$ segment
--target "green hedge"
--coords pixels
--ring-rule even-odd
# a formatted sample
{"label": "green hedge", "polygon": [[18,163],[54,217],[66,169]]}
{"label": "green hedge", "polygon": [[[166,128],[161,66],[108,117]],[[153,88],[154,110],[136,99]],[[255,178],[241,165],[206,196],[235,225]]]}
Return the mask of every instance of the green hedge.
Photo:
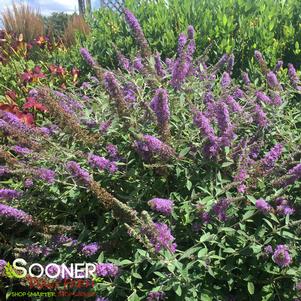
{"label": "green hedge", "polygon": [[[260,49],[267,58],[274,64],[280,56],[285,61],[300,65],[299,46],[301,35],[301,24],[300,20],[301,10],[300,1],[296,0],[208,0],[173,0],[167,1],[163,0],[151,1],[126,0],[126,5],[136,16],[140,22],[147,38],[152,48],[159,50],[164,58],[172,55],[175,49],[178,33],[185,30],[189,24],[193,25],[197,32],[198,55],[212,42],[211,59],[225,52],[234,52],[238,68],[247,66],[248,59],[252,56],[255,49]],[[103,8],[95,12],[91,21],[92,31],[91,36],[87,39],[86,44],[93,54],[103,66],[109,67],[116,66],[116,58],[113,44],[127,55],[136,55],[136,49],[133,40],[128,34],[128,28],[123,17],[116,12]]]}

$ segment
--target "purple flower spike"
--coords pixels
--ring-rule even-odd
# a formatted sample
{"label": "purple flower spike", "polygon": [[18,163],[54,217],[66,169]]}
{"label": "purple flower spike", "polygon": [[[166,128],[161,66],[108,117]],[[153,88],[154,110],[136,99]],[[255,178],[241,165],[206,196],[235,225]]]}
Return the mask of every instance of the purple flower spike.
{"label": "purple flower spike", "polygon": [[0,216],[6,218],[13,219],[18,222],[20,222],[28,225],[32,225],[33,223],[33,217],[30,215],[21,210],[15,208],[2,204],[0,204]]}
{"label": "purple flower spike", "polygon": [[114,74],[111,72],[106,72],[104,75],[104,85],[110,96],[115,97],[119,86],[116,79]]}
{"label": "purple flower spike", "polygon": [[265,65],[265,61],[263,56],[261,52],[257,50],[256,49],[254,53],[255,57],[255,58],[260,65],[263,66]]}
{"label": "purple flower spike", "polygon": [[288,73],[290,80],[290,81],[294,88],[298,90],[299,91],[301,91],[301,86],[299,86],[300,82],[300,80],[297,74],[296,70],[293,65],[294,64],[288,64]]}
{"label": "purple flower spike", "polygon": [[108,144],[106,147],[106,150],[110,158],[111,159],[113,160],[118,159],[118,149],[116,145],[112,144]]}
{"label": "purple flower spike", "polygon": [[277,73],[282,67],[283,65],[283,61],[279,60],[280,61],[277,61],[274,71]]}
{"label": "purple flower spike", "polygon": [[272,207],[263,199],[259,199],[257,200],[255,205],[257,209],[261,212],[265,214],[271,211],[272,209]]}
{"label": "purple flower spike", "polygon": [[189,72],[190,68],[190,61],[188,58],[187,54],[183,51],[181,55],[175,62],[173,66],[171,82],[170,82],[172,86],[176,89],[179,89],[184,82]]}
{"label": "purple flower spike", "polygon": [[150,240],[150,241],[154,247],[156,252],[158,252],[162,249],[166,249],[173,253],[175,252],[176,248],[176,243],[174,243],[175,238],[171,235],[171,231],[169,227],[166,224],[162,223],[154,223],[155,228],[156,232],[154,235]]}
{"label": "purple flower spike", "polygon": [[195,114],[193,119],[194,123],[200,130],[203,135],[208,139],[208,143],[205,145],[204,150],[206,156],[212,157],[216,156],[217,153],[219,148],[218,145],[218,139],[215,134],[213,128],[210,123],[209,119],[201,112],[198,111],[193,114]]}
{"label": "purple flower spike", "polygon": [[257,124],[261,127],[266,127],[268,123],[268,121],[265,113],[260,105],[256,105],[255,108],[255,120]]}
{"label": "purple flower spike", "polygon": [[125,70],[129,72],[131,71],[131,67],[130,60],[123,55],[122,53],[118,52],[117,53],[117,57],[119,66]]}
{"label": "purple flower spike", "polygon": [[143,72],[144,68],[144,66],[142,62],[142,58],[139,56],[135,58],[133,62],[133,66],[135,70],[141,73]]}
{"label": "purple flower spike", "polygon": [[264,251],[266,255],[269,255],[273,254],[273,249],[271,245],[268,245],[264,247]]}
{"label": "purple flower spike", "polygon": [[22,192],[10,189],[0,189],[0,199],[6,200],[10,200],[20,198],[22,196]]}
{"label": "purple flower spike", "polygon": [[29,178],[24,181],[24,186],[25,188],[29,188],[33,186],[33,184],[34,184],[32,179]]}
{"label": "purple flower spike", "polygon": [[165,293],[160,291],[156,291],[154,292],[150,292],[148,293],[146,301],[163,301],[165,298]]}
{"label": "purple flower spike", "polygon": [[234,91],[233,95],[234,99],[240,99],[244,98],[245,94],[244,95],[244,91],[239,88],[238,88]]}
{"label": "purple flower spike", "polygon": [[86,184],[87,184],[91,181],[91,177],[89,173],[81,168],[79,164],[74,161],[69,161],[66,166],[67,170],[76,178]]}
{"label": "purple flower spike", "polygon": [[146,161],[153,159],[153,157],[157,156],[161,159],[166,160],[171,158],[174,154],[174,152],[172,148],[155,137],[150,135],[144,135],[142,139],[143,140],[139,140],[135,141],[134,146],[139,155]]}
{"label": "purple flower spike", "polygon": [[111,125],[111,121],[109,120],[110,121],[105,121],[100,123],[99,128],[99,132],[100,130],[101,134],[106,134],[108,130]]}
{"label": "purple flower spike", "polygon": [[294,214],[295,210],[295,209],[287,205],[283,204],[282,206],[282,204],[276,207],[276,209],[277,213],[282,216],[285,216]]}
{"label": "purple flower spike", "polygon": [[281,144],[276,144],[264,157],[261,162],[263,167],[267,170],[269,170],[273,168],[275,164],[276,161],[278,160],[282,153],[283,147]]}
{"label": "purple flower spike", "polygon": [[250,81],[248,73],[244,72],[243,71],[242,77],[243,81],[246,86],[249,86],[251,83],[251,81]]}
{"label": "purple flower spike", "polygon": [[194,37],[195,31],[193,26],[191,25],[189,25],[187,30],[188,38],[188,39],[192,39],[190,40],[194,39]]}
{"label": "purple flower spike", "polygon": [[260,91],[256,91],[255,95],[256,95],[257,100],[261,101],[262,102],[267,104],[271,104],[272,102],[272,101],[265,93]]}
{"label": "purple flower spike", "polygon": [[81,249],[81,253],[86,256],[89,257],[96,254],[100,248],[99,244],[97,243],[89,243],[91,244],[83,245]]}
{"label": "purple flower spike", "polygon": [[269,85],[272,89],[279,88],[279,86],[280,86],[277,78],[274,72],[270,71],[267,75],[267,81]]}
{"label": "purple flower spike", "polygon": [[226,63],[228,59],[228,54],[224,54],[216,64],[214,68],[216,70],[217,70],[223,67]]}
{"label": "purple flower spike", "polygon": [[289,170],[286,176],[287,176],[287,178],[282,184],[283,187],[285,187],[292,184],[300,178],[301,178],[301,164],[299,164]]}
{"label": "purple flower spike", "polygon": [[110,263],[98,263],[96,266],[96,275],[99,277],[116,277],[118,274],[119,270],[118,266],[115,265]]}
{"label": "purple flower spike", "polygon": [[162,125],[169,121],[170,115],[169,106],[168,95],[166,90],[162,88],[156,89],[156,93],[150,104],[150,106],[152,109],[156,114],[159,126],[160,125]]}
{"label": "purple flower spike", "polygon": [[221,79],[221,85],[223,89],[225,89],[229,87],[231,83],[231,78],[228,72],[224,72]]}
{"label": "purple flower spike", "polygon": [[156,72],[158,76],[163,77],[165,76],[165,70],[163,68],[160,55],[158,52],[155,56],[155,66]]}
{"label": "purple flower spike", "polygon": [[289,250],[287,246],[285,245],[278,245],[276,248],[272,257],[273,261],[278,265],[283,268],[288,266],[292,263],[292,259],[289,253]]}
{"label": "purple flower spike", "polygon": [[80,53],[84,59],[87,63],[88,64],[92,67],[95,67],[97,65],[93,58],[89,52],[88,49],[84,48],[81,48],[80,51]]}
{"label": "purple flower spike", "polygon": [[228,200],[224,198],[220,200],[215,204],[213,205],[212,209],[215,214],[220,221],[226,221],[227,219],[227,217],[226,212],[230,204]]}
{"label": "purple flower spike", "polygon": [[0,277],[5,269],[7,262],[5,260],[1,259],[0,260]]}
{"label": "purple flower spike", "polygon": [[196,112],[195,113],[194,118],[193,120],[195,125],[200,129],[202,133],[210,142],[215,143],[217,138],[216,138],[213,127],[211,125],[209,120],[202,112],[198,111]]}
{"label": "purple flower spike", "polygon": [[23,155],[28,155],[32,153],[33,152],[29,149],[25,147],[17,146],[15,146],[11,149],[18,154]]}
{"label": "purple flower spike", "polygon": [[177,47],[178,56],[181,56],[182,53],[185,45],[186,45],[187,41],[187,38],[185,34],[183,33],[181,33],[178,38],[178,49]]}
{"label": "purple flower spike", "polygon": [[233,112],[236,112],[241,113],[243,110],[239,103],[237,102],[236,101],[230,94],[225,100],[225,103],[230,107]]}
{"label": "purple flower spike", "polygon": [[220,144],[221,142],[221,146],[229,146],[234,137],[233,125],[231,123],[230,116],[227,104],[223,102],[220,102],[216,107],[216,116],[221,135],[219,139]]}
{"label": "purple flower spike", "polygon": [[109,160],[102,157],[96,155],[90,154],[89,157],[89,163],[92,167],[97,168],[101,170],[107,169],[106,168],[110,162]]}
{"label": "purple flower spike", "polygon": [[227,68],[227,72],[230,74],[232,74],[233,69],[234,65],[234,61],[235,59],[234,54],[232,54],[229,56]]}
{"label": "purple flower spike", "polygon": [[155,199],[151,199],[148,203],[153,210],[163,214],[163,215],[167,215],[166,216],[171,214],[173,205],[173,201],[168,199],[154,198]]}
{"label": "purple flower spike", "polygon": [[125,19],[132,31],[134,36],[137,43],[140,48],[142,56],[145,57],[149,56],[150,54],[149,46],[145,38],[144,34],[140,25],[138,21],[132,12],[127,9],[124,10],[125,18]]}
{"label": "purple flower spike", "polygon": [[48,183],[51,184],[55,182],[55,172],[49,169],[43,168],[38,168],[40,169],[36,170],[36,174],[39,178]]}

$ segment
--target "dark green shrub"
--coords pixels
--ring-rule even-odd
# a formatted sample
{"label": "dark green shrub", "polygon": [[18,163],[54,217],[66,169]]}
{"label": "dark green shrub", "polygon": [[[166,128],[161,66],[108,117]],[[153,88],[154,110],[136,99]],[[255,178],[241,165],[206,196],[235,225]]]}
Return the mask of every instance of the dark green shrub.
{"label": "dark green shrub", "polygon": [[[237,69],[246,67],[255,49],[261,49],[266,57],[274,64],[279,57],[299,65],[301,61],[299,55],[299,44],[301,37],[300,17],[301,8],[297,0],[282,1],[278,0],[261,0],[257,1],[249,0],[245,1],[239,0],[171,0],[167,2],[163,0],[153,1],[141,1],[127,0],[126,5],[140,20],[143,29],[152,49],[156,49],[161,53],[163,58],[170,57],[174,52],[178,33],[185,30],[189,24],[193,25],[197,32],[196,41],[199,55],[208,45],[212,43],[211,59],[226,52],[233,52],[237,59]],[[91,35],[88,39],[86,45],[97,58],[101,65],[111,67],[116,65],[114,45],[127,56],[137,54],[131,36],[127,35],[128,29],[123,18],[116,12],[104,8],[95,12],[91,24],[92,30]]]}

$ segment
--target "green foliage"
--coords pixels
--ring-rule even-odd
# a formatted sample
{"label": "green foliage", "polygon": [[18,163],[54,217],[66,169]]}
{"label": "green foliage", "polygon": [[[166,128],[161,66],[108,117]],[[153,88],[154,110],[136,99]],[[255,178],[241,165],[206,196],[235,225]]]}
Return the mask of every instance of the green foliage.
{"label": "green foliage", "polygon": [[52,37],[56,39],[62,37],[65,29],[69,20],[70,20],[71,15],[66,13],[60,12],[61,13],[54,12],[56,13],[53,13],[49,16],[44,16],[43,19],[45,26],[45,31]]}
{"label": "green foliage", "polygon": [[[160,52],[163,58],[171,57],[174,52],[178,34],[186,29],[189,24],[195,27],[197,34],[196,41],[198,48],[198,56],[208,45],[212,44],[213,51],[210,59],[214,59],[216,55],[233,52],[239,62],[236,66],[236,70],[247,67],[255,49],[260,49],[273,65],[279,57],[286,61],[300,65],[299,48],[299,43],[301,36],[300,17],[300,8],[299,1],[295,0],[284,1],[280,0],[261,0],[257,1],[249,0],[201,0],[177,0],[139,1],[127,0],[126,5],[137,17],[141,24],[145,34],[152,49]],[[103,8],[95,12],[91,21],[92,33],[85,44],[103,67],[109,67],[116,66],[116,56],[113,44],[127,56],[134,56],[137,52],[132,38],[128,33],[128,29],[122,16],[113,11]]]}

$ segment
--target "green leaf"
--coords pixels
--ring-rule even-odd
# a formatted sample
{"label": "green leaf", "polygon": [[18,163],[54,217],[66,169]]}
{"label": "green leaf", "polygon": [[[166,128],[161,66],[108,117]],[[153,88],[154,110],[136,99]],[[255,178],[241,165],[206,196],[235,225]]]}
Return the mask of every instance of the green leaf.
{"label": "green leaf", "polygon": [[142,279],[141,275],[135,272],[133,272],[132,275],[133,277],[138,279]]}
{"label": "green leaf", "polygon": [[137,294],[135,290],[128,298],[127,300],[130,301],[140,301],[140,299]]}
{"label": "green leaf", "polygon": [[179,154],[179,157],[183,157],[190,151],[190,147],[185,147],[187,148],[182,149]]}
{"label": "green leaf", "polygon": [[204,248],[199,251],[197,256],[200,258],[204,257],[208,252],[207,248]]}
{"label": "green leaf", "polygon": [[175,292],[178,296],[181,296],[182,294],[182,290],[180,284],[178,284],[176,289]]}
{"label": "green leaf", "polygon": [[192,182],[189,180],[187,180],[186,185],[187,189],[190,191],[192,187]]}
{"label": "green leaf", "polygon": [[251,210],[247,211],[243,216],[243,219],[244,221],[249,219],[250,217],[254,215],[255,211],[256,210]]}
{"label": "green leaf", "polygon": [[234,249],[229,247],[230,248],[225,248],[224,251],[226,253],[235,253],[235,250]]}
{"label": "green leaf", "polygon": [[248,282],[247,286],[248,288],[248,292],[251,294],[249,295],[253,295],[255,290],[253,282]]}
{"label": "green leaf", "polygon": [[121,261],[120,260],[119,265],[128,265],[133,263],[133,262],[127,259],[125,259]]}
{"label": "green leaf", "polygon": [[224,13],[222,21],[224,26],[227,24],[227,17]]}

